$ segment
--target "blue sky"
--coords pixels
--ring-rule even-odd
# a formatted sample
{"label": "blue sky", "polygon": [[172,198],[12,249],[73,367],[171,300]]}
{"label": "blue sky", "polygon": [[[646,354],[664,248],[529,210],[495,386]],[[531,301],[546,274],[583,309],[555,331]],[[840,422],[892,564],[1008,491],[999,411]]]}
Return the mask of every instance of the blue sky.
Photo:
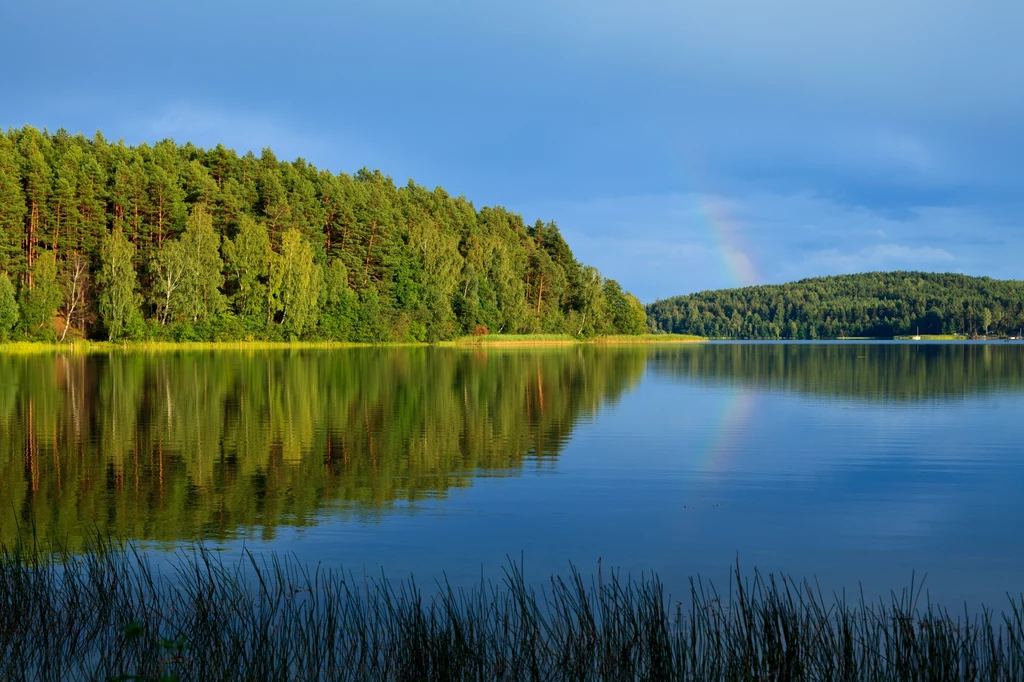
{"label": "blue sky", "polygon": [[478,206],[496,204],[559,224],[577,255],[647,301],[696,290],[877,269],[918,269],[1021,278],[1024,272],[1024,4],[1014,0],[866,0],[835,2],[736,0],[594,0],[294,2],[45,2],[12,0],[2,10],[0,126],[64,127],[134,143],[170,137],[207,146],[222,142],[241,151],[272,146],[280,159],[301,156],[332,171],[380,168],[402,185],[408,178],[469,197]]}

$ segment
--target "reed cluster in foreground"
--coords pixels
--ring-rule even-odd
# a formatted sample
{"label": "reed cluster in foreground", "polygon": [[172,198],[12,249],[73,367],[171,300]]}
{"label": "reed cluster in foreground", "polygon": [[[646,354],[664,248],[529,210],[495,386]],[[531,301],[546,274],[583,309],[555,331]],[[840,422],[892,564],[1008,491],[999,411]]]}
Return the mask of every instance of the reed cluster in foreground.
{"label": "reed cluster in foreground", "polygon": [[129,545],[106,542],[86,554],[40,553],[22,546],[0,549],[0,680],[788,680],[1024,680],[1024,603],[1011,597],[1007,611],[957,617],[924,601],[914,585],[883,603],[823,594],[811,584],[754,573],[749,579],[736,575],[725,593],[695,579],[685,603],[668,600],[657,577],[625,578],[618,574],[583,577],[577,570],[533,588],[518,563],[510,562],[501,581],[460,590],[443,583],[422,591],[412,580],[396,583],[356,576],[271,555],[265,558],[251,554],[231,565],[201,546],[175,555],[170,568]]}

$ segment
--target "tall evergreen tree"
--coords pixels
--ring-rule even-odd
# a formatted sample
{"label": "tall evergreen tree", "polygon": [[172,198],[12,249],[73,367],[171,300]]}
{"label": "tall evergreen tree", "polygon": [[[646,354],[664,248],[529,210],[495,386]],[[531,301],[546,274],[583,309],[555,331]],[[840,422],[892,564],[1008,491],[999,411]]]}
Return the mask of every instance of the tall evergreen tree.
{"label": "tall evergreen tree", "polygon": [[45,146],[45,138],[34,128],[26,127],[23,132],[20,144],[20,150],[22,166],[21,176],[23,180],[26,204],[25,226],[23,243],[27,272],[27,284],[31,289],[34,275],[34,266],[40,243],[46,243],[45,231],[47,220],[51,170],[41,148]]}
{"label": "tall evergreen tree", "polygon": [[79,170],[82,165],[83,148],[71,142],[62,150],[56,160],[56,166],[53,178],[53,186],[50,212],[53,224],[51,248],[58,259],[68,251],[81,247],[81,219],[76,199]]}
{"label": "tall evergreen tree", "polygon": [[76,191],[80,224],[80,232],[75,241],[79,248],[92,259],[98,260],[101,240],[108,230],[109,224],[106,205],[107,193],[106,183],[108,175],[97,156],[96,149],[92,148],[90,153],[84,154],[79,168]]}
{"label": "tall evergreen tree", "polygon": [[0,134],[0,270],[13,278],[20,278],[24,273],[25,263],[21,240],[26,210],[26,205],[21,178],[20,159],[13,140],[9,136]]}
{"label": "tall evergreen tree", "polygon": [[185,193],[179,178],[177,150],[170,140],[156,144],[153,148],[146,171],[147,181],[147,191],[150,198],[149,205],[150,247],[153,254],[160,246],[166,238],[176,236],[182,229],[187,213],[185,201]]}

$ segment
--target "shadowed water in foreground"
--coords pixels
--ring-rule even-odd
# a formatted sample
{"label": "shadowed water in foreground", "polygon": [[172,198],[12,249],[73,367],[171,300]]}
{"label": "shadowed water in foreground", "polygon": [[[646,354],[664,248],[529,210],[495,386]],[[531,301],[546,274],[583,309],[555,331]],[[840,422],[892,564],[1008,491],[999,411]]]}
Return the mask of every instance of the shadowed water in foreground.
{"label": "shadowed water in foreground", "polygon": [[249,552],[235,565],[200,547],[178,554],[169,577],[154,569],[146,555],[115,543],[105,543],[86,554],[37,553],[15,546],[0,553],[0,675],[6,680],[212,680],[217,679],[302,680],[785,680],[790,681],[1021,680],[1024,676],[1024,600],[1012,597],[1005,612],[960,617],[924,602],[915,584],[887,601],[867,604],[861,596],[825,595],[817,585],[755,574],[748,580],[736,573],[725,592],[695,580],[681,602],[669,599],[656,576],[624,577],[618,573],[587,578],[575,570],[536,589],[525,579],[521,565],[509,562],[502,581],[457,589],[444,582],[424,594],[412,579],[399,584]]}

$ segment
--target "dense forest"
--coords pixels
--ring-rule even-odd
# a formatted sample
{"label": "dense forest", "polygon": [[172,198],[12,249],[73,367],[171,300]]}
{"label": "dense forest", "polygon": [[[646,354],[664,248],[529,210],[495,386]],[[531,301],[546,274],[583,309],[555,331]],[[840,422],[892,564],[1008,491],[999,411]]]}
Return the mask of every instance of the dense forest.
{"label": "dense forest", "polygon": [[658,331],[731,339],[830,339],[846,337],[871,337],[879,338],[917,334],[961,334],[969,336],[985,334],[1016,333],[1024,324],[1024,282],[1015,280],[996,280],[963,275],[896,271],[814,278],[781,285],[766,285],[704,292],[661,300],[647,306],[649,324]]}
{"label": "dense forest", "polygon": [[574,347],[526,353],[515,350],[479,352],[438,348],[365,348],[342,354],[316,350],[119,353],[0,354],[0,423],[7,429],[0,441],[0,542],[12,542],[21,526],[77,545],[97,529],[114,537],[172,542],[183,539],[237,537],[240,533],[259,532],[270,537],[280,525],[309,525],[328,506],[359,518],[375,518],[391,507],[444,497],[450,489],[467,486],[478,476],[514,476],[525,470],[552,467],[580,419],[587,419],[634,387],[643,376],[646,346],[608,348]]}
{"label": "dense forest", "polygon": [[240,156],[222,146],[207,150],[169,140],[134,147],[60,130],[53,134],[27,126],[0,134],[0,340],[139,339],[202,340],[261,339],[273,340],[434,341],[472,333],[567,333],[577,336],[646,332],[644,307],[614,281],[576,260],[554,222],[526,225],[520,216],[501,207],[476,209],[470,201],[412,183],[398,188],[388,176],[364,168],[352,175],[319,170],[302,159],[280,162],[269,149]]}

